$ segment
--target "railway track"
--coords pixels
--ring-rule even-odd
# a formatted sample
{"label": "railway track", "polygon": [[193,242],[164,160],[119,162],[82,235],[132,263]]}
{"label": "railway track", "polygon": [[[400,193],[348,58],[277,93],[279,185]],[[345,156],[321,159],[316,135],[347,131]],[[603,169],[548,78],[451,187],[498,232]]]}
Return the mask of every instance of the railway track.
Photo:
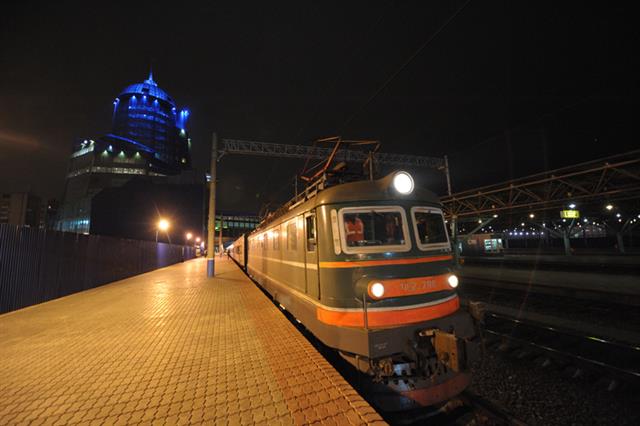
{"label": "railway track", "polygon": [[[489,286],[484,283],[466,279],[460,293],[462,304],[467,304],[471,300],[518,310],[524,311],[528,314],[535,314],[566,319],[569,322],[582,322],[590,327],[581,327],[585,331],[593,329],[601,331],[597,334],[618,336],[618,340],[624,340],[634,343],[639,339],[633,335],[639,335],[636,330],[640,330],[640,310],[625,305],[621,305],[608,299],[606,293],[601,294],[598,301],[589,301],[565,296],[541,294],[530,292],[528,288],[510,289]],[[614,333],[607,333],[613,329]]]}
{"label": "railway track", "polygon": [[406,412],[389,414],[381,413],[387,422],[393,425],[417,426],[427,424],[431,426],[447,425],[470,426],[498,425],[503,426],[523,426],[527,424],[518,419],[501,407],[466,389],[462,394],[436,409],[418,409]]}
{"label": "railway track", "polygon": [[575,378],[590,374],[606,384],[608,390],[614,390],[622,383],[636,388],[640,387],[640,347],[545,325],[488,312],[485,317],[483,330],[485,343],[501,351],[513,353],[516,357],[522,359],[526,358],[537,359],[543,368],[553,363]]}

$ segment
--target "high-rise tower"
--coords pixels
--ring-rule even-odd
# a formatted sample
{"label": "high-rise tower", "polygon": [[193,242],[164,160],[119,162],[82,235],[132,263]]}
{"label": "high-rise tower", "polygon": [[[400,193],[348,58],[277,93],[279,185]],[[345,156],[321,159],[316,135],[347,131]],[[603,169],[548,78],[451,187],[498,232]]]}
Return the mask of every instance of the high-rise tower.
{"label": "high-rise tower", "polygon": [[185,109],[178,110],[172,98],[158,86],[150,72],[148,79],[140,83],[129,85],[113,100],[112,129],[111,133],[96,139],[79,139],[74,144],[70,160],[65,189],[65,193],[56,228],[60,230],[83,233],[88,232],[90,227],[91,201],[94,195],[104,188],[121,186],[134,176],[145,176],[160,177],[177,175],[191,167],[190,148],[190,141],[186,127],[189,111]]}

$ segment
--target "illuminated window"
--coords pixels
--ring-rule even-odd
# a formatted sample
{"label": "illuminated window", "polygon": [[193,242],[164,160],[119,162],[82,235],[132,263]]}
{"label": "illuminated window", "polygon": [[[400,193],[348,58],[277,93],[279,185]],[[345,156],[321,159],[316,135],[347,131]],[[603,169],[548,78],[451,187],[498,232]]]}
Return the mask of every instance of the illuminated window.
{"label": "illuminated window", "polygon": [[404,208],[393,206],[385,207],[374,206],[366,207],[342,208],[339,213],[339,224],[341,243],[345,253],[369,253],[394,252],[403,252],[411,250],[411,245],[408,239],[408,228]]}

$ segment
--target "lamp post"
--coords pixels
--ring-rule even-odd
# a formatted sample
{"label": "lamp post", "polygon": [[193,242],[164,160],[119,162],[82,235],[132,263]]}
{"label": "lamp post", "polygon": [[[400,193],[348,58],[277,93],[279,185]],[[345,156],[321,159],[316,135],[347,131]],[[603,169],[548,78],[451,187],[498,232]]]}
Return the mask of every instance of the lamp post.
{"label": "lamp post", "polygon": [[213,132],[212,139],[211,162],[211,168],[210,170],[211,176],[209,198],[209,207],[207,233],[207,245],[208,249],[207,256],[207,276],[212,278],[215,274],[215,257],[212,249],[215,247],[214,240],[215,224],[216,184],[217,175],[216,171],[217,155],[217,134]]}
{"label": "lamp post", "polygon": [[160,219],[157,224],[156,233],[156,244],[158,241],[158,231],[162,231],[166,233],[170,226],[170,223],[165,219]]}

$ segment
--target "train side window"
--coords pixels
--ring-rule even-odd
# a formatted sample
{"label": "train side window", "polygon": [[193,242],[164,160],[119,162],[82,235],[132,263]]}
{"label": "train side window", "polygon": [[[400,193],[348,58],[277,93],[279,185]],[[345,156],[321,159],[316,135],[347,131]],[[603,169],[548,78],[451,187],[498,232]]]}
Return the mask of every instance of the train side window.
{"label": "train side window", "polygon": [[296,251],[297,249],[297,230],[296,221],[294,220],[287,225],[287,249],[291,251]]}
{"label": "train side window", "polygon": [[307,247],[307,251],[312,252],[316,250],[316,244],[317,244],[316,240],[315,215],[311,215],[306,217],[306,231]]}

